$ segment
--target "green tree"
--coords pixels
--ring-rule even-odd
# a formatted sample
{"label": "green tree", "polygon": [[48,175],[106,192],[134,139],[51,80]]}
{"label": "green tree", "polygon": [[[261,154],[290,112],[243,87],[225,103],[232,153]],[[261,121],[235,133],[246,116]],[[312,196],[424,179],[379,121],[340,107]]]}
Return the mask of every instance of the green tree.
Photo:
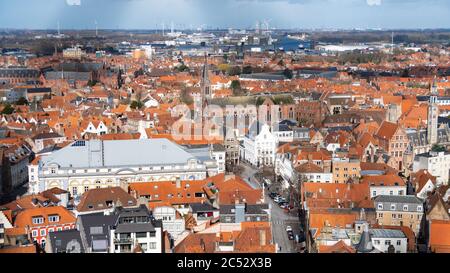
{"label": "green tree", "polygon": [[179,72],[186,72],[190,70],[189,67],[184,64],[182,64],[175,69]]}
{"label": "green tree", "polygon": [[293,71],[287,68],[283,71],[283,74],[286,78],[291,79],[293,78]]}
{"label": "green tree", "polygon": [[130,107],[133,109],[140,109],[144,106],[142,102],[140,101],[132,101]]}
{"label": "green tree", "polygon": [[242,74],[252,74],[253,72],[253,70],[251,66],[245,66],[242,70]]}
{"label": "green tree", "polygon": [[240,96],[244,94],[243,89],[242,91],[241,85],[239,80],[233,80],[230,86],[231,90],[232,89],[234,97],[235,96]]}
{"label": "green tree", "polygon": [[14,109],[8,102],[3,109],[1,113],[1,114],[5,114],[8,115],[13,113],[14,111]]}
{"label": "green tree", "polygon": [[241,68],[238,66],[233,66],[229,67],[228,71],[228,75],[230,76],[234,76],[239,75],[242,73]]}
{"label": "green tree", "polygon": [[16,103],[16,105],[27,105],[29,104],[28,100],[24,97],[22,97],[18,99]]}
{"label": "green tree", "polygon": [[187,88],[183,88],[181,91],[180,97],[180,101],[185,104],[188,105],[192,104],[193,103],[193,99]]}
{"label": "green tree", "polygon": [[437,152],[444,152],[446,151],[445,147],[437,144],[435,144],[434,146],[433,144],[432,151]]}

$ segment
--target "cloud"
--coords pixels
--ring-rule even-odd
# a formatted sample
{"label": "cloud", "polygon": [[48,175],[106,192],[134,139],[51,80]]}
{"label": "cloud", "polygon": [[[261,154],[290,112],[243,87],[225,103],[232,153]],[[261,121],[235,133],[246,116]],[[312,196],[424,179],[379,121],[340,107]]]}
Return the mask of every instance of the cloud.
{"label": "cloud", "polygon": [[367,4],[370,6],[380,6],[382,4],[382,0],[366,0]]}
{"label": "cloud", "polygon": [[80,6],[81,4],[81,0],[66,0],[67,5],[72,6]]}

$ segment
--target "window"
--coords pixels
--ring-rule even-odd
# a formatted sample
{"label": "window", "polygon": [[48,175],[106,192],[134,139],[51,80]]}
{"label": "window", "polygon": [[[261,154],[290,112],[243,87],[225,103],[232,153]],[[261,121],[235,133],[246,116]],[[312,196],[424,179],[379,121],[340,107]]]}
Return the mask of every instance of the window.
{"label": "window", "polygon": [[48,233],[54,232],[54,228],[49,228],[48,231]]}
{"label": "window", "polygon": [[380,240],[374,240],[374,244],[376,245],[380,245]]}
{"label": "window", "polygon": [[90,191],[89,190],[89,186],[85,186],[84,188],[84,192]]}
{"label": "window", "polygon": [[396,210],[396,205],[395,204],[391,204],[390,210],[391,209],[392,210]]}
{"label": "window", "polygon": [[32,230],[32,237],[37,237],[38,235],[38,231],[36,230]]}
{"label": "window", "polygon": [[390,244],[391,246],[391,241],[390,240],[386,240],[385,243],[385,245],[389,246]]}
{"label": "window", "polygon": [[375,191],[373,191],[372,195],[375,196],[376,196],[377,192]]}
{"label": "window", "polygon": [[146,252],[147,250],[147,243],[141,243],[140,245],[143,251]]}
{"label": "window", "polygon": [[156,232],[155,231],[151,231],[150,233],[150,237],[156,237]]}
{"label": "window", "polygon": [[383,203],[382,205],[381,203],[377,205],[377,208],[380,210],[384,209],[383,208]]}
{"label": "window", "polygon": [[44,218],[42,217],[33,217],[32,219],[32,223],[35,224],[42,224],[44,222]]}
{"label": "window", "polygon": [[75,196],[77,195],[77,187],[72,187],[72,195]]}
{"label": "window", "polygon": [[147,236],[147,232],[137,232],[136,234],[136,238],[146,238]]}
{"label": "window", "polygon": [[45,229],[41,229],[40,232],[40,236],[46,236],[46,230]]}
{"label": "window", "polygon": [[157,247],[156,242],[150,242],[149,245],[149,249],[156,249],[156,245]]}
{"label": "window", "polygon": [[49,217],[49,222],[59,222],[59,215],[49,215],[48,219]]}
{"label": "window", "polygon": [[408,205],[403,205],[403,211],[408,211]]}
{"label": "window", "polygon": [[399,246],[401,245],[401,240],[397,240],[396,245]]}
{"label": "window", "polygon": [[379,213],[378,216],[379,218],[383,218],[383,213]]}
{"label": "window", "polygon": [[63,228],[59,227],[58,226],[57,231],[62,231],[62,229]]}
{"label": "window", "polygon": [[422,206],[417,206],[417,210],[418,212],[422,212]]}

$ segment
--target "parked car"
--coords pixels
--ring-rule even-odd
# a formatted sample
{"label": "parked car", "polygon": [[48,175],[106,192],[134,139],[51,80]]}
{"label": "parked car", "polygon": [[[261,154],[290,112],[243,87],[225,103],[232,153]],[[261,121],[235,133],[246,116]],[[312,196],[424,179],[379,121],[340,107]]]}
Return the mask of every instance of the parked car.
{"label": "parked car", "polygon": [[273,192],[269,194],[269,198],[270,197],[273,199],[278,196],[279,196],[277,193]]}
{"label": "parked car", "polygon": [[285,209],[289,208],[289,203],[287,202],[280,202],[279,205],[281,208]]}
{"label": "parked car", "polygon": [[274,200],[277,204],[278,203],[286,202],[286,199],[284,197],[278,196],[274,198]]}
{"label": "parked car", "polygon": [[288,232],[288,239],[290,240],[294,240],[294,234],[292,232]]}
{"label": "parked car", "polygon": [[287,232],[291,231],[292,232],[293,231],[291,226],[287,225],[289,226],[286,226],[286,230]]}

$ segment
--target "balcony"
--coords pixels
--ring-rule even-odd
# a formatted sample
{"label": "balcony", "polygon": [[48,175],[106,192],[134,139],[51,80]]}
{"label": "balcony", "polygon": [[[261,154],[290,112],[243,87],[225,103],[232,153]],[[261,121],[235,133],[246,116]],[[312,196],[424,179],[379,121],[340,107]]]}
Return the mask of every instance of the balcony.
{"label": "balcony", "polygon": [[114,243],[117,244],[131,244],[132,242],[132,238],[130,237],[126,237],[128,238],[118,238],[114,239]]}

